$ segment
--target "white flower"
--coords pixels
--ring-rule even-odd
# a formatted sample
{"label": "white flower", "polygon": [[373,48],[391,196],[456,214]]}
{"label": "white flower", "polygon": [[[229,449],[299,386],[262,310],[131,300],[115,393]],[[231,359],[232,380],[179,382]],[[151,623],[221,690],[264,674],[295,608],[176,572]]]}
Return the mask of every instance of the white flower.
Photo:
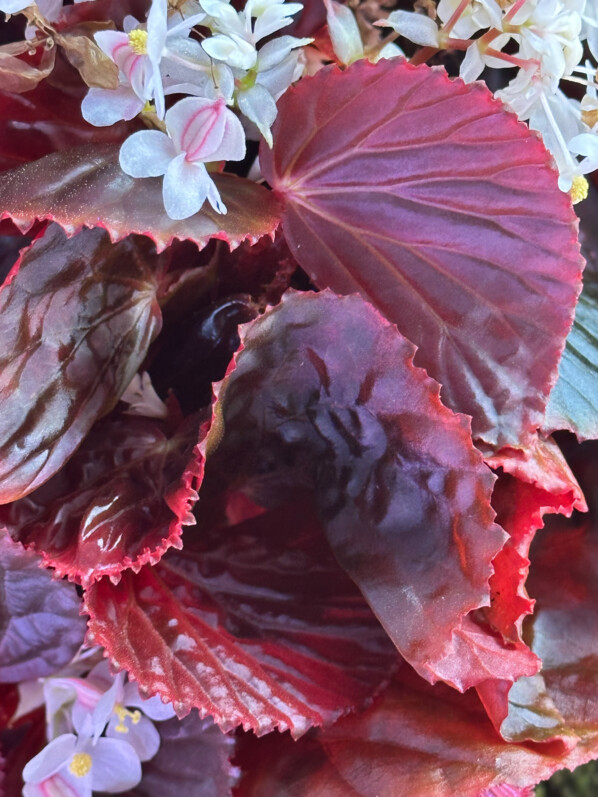
{"label": "white flower", "polygon": [[179,40],[188,41],[187,48],[201,49],[197,43],[188,42],[190,27],[206,18],[204,13],[190,17],[169,28],[167,14],[167,0],[153,0],[148,16],[147,25],[142,25],[130,16],[125,19],[125,31],[98,31],[94,37],[98,45],[119,67],[120,86],[116,89],[91,88],[82,102],[82,114],[87,121],[96,126],[111,125],[118,121],[131,119],[141,112],[148,101],[155,100],[157,117],[163,118],[165,111],[164,93],[177,93],[183,89],[171,80],[164,86],[160,70],[162,58],[169,55],[171,46],[175,58],[183,46]]}
{"label": "white flower", "polygon": [[168,135],[158,131],[141,131],[133,134],[122,145],[120,153],[120,164],[123,171],[133,177],[152,177],[164,175],[163,198],[167,214],[174,219],[183,219],[195,214],[207,199],[217,212],[225,213],[226,209],[204,163],[225,160],[241,160],[245,155],[245,136],[242,125],[233,112],[226,108],[224,99],[212,100],[202,98],[188,97],[178,102],[166,112],[165,121]]}
{"label": "white flower", "polygon": [[241,112],[258,127],[270,147],[273,143],[270,128],[277,115],[276,101],[303,72],[303,68],[297,48],[310,43],[312,39],[300,39],[289,36],[283,36],[272,40],[264,45],[257,54],[256,66],[245,77],[237,81],[236,101]]}
{"label": "white flower", "polygon": [[[481,29],[494,28],[502,30],[502,14],[500,6],[495,0],[472,0],[464,10],[450,30],[451,37],[462,39],[470,39],[472,35]],[[460,5],[460,0],[440,0],[437,7],[438,18],[445,24],[449,21]]]}
{"label": "white flower", "polygon": [[377,21],[373,24],[380,27],[389,27],[402,36],[417,44],[424,46],[441,47],[439,30],[437,24],[426,15],[413,12],[398,10],[391,13],[387,19]]}
{"label": "white flower", "polygon": [[23,768],[23,778],[25,785],[23,792],[24,797],[46,797],[50,794],[65,795],[72,797],[91,797],[93,790],[116,793],[129,790],[140,782],[142,772],[139,758],[131,745],[126,741],[104,738],[98,739],[95,743],[89,735],[77,737],[73,734],[64,734],[53,740]]}
{"label": "white flower", "polygon": [[236,12],[232,6],[223,0],[201,0],[201,4],[208,17],[205,23],[216,34],[202,42],[203,49],[213,58],[227,64],[232,68],[248,70],[253,68],[257,62],[256,44],[265,37],[292,23],[292,16],[304,7],[299,3],[285,3],[281,0],[248,0],[243,11]]}

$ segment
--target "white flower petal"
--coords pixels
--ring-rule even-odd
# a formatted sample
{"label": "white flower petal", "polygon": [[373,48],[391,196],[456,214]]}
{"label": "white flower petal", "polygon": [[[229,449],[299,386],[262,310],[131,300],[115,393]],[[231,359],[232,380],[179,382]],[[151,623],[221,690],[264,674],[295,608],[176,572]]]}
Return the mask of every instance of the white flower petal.
{"label": "white flower petal", "polygon": [[220,145],[210,154],[210,161],[216,161],[227,160],[236,161],[241,160],[245,157],[246,151],[246,141],[244,129],[238,117],[230,110],[226,108],[225,125]]}
{"label": "white flower petal", "polygon": [[398,10],[391,13],[388,18],[384,20],[380,20],[374,24],[381,27],[390,27],[398,33],[413,42],[419,45],[437,47],[439,43],[437,24],[427,16],[419,13]]}
{"label": "white flower petal", "polygon": [[176,220],[187,218],[198,212],[206,200],[208,193],[208,187],[211,180],[204,165],[200,163],[191,164],[185,160],[185,153],[181,153],[170,164],[164,178],[163,189],[163,198],[166,211],[169,217]]}
{"label": "white flower petal", "polygon": [[124,48],[130,49],[130,43],[127,33],[118,31],[107,30],[105,31],[99,31],[94,34],[94,38],[100,49],[114,61],[119,57],[119,52]]}
{"label": "white flower petal", "polygon": [[266,88],[257,83],[248,90],[238,92],[237,99],[239,108],[246,117],[255,123],[271,148],[273,143],[270,128],[276,118],[277,112],[276,104],[272,96]]}
{"label": "white flower petal", "polygon": [[77,738],[74,734],[65,734],[53,740],[45,747],[30,761],[25,766],[23,770],[23,780],[27,783],[37,783],[44,780],[59,771],[70,759],[76,750]]}
{"label": "white flower petal", "polygon": [[302,4],[296,3],[285,3],[281,6],[273,6],[265,10],[264,13],[257,18],[254,27],[254,32],[253,41],[257,42],[280,29],[293,23],[292,15],[302,10]]}
{"label": "white flower petal", "polygon": [[167,135],[159,131],[152,131],[148,130],[134,133],[121,146],[119,158],[121,169],[127,174],[133,177],[147,177],[160,176],[164,174],[170,162],[176,153],[172,142]]}
{"label": "white flower petal", "polygon": [[224,132],[228,110],[223,100],[211,100],[204,98],[188,97],[175,104],[166,114],[166,125],[177,151],[186,153],[188,161],[200,161],[213,160],[212,154],[220,145]]}
{"label": "white flower petal", "polygon": [[276,38],[266,43],[258,52],[257,65],[259,72],[267,71],[275,67],[283,61],[290,54],[293,49],[310,44],[314,40],[309,38],[298,38],[284,35]]}
{"label": "white flower petal", "polygon": [[134,787],[140,782],[142,774],[139,758],[133,747],[128,742],[107,738],[100,738],[95,746],[84,749],[92,756],[91,778],[93,790],[114,793],[125,791]]}
{"label": "white flower petal", "polygon": [[568,148],[573,152],[579,155],[585,156],[598,164],[598,135],[591,133],[586,133],[577,135],[568,142]]}
{"label": "white flower petal", "polygon": [[223,62],[234,68],[245,69],[251,69],[255,64],[257,60],[257,53],[254,46],[242,38],[234,34],[227,35],[218,34],[203,41],[202,46],[206,53],[215,59]]}
{"label": "white flower petal", "polygon": [[132,746],[141,762],[147,761],[154,757],[160,747],[160,735],[150,720],[141,715],[135,724],[130,716],[125,716],[122,721],[116,716],[111,719],[106,732],[106,736],[120,741],[125,741]]}
{"label": "white flower petal", "polygon": [[340,62],[347,65],[364,57],[364,49],[360,31],[353,13],[349,7],[332,0],[324,0],[327,12],[327,24],[334,51]]}
{"label": "white flower petal", "polygon": [[460,68],[460,77],[467,83],[475,81],[483,71],[484,67],[484,63],[478,47],[474,41],[467,49]]}
{"label": "white flower petal", "polygon": [[125,693],[123,699],[124,705],[128,707],[132,706],[141,709],[146,716],[155,721],[164,721],[177,715],[171,703],[163,703],[160,697],[157,695],[148,699],[144,699],[140,696],[137,684],[129,681],[125,686]]}
{"label": "white flower petal", "polygon": [[7,14],[14,14],[18,13],[29,6],[34,4],[34,0],[0,0],[0,10]]}
{"label": "white flower petal", "polygon": [[[266,71],[259,71],[256,82],[265,87],[276,101],[281,96],[297,78],[297,70],[300,54],[296,51],[290,53],[286,59],[273,68]],[[299,64],[300,75],[303,67]]]}
{"label": "white flower petal", "polygon": [[82,102],[81,111],[85,120],[91,124],[99,127],[112,125],[121,120],[130,120],[139,114],[143,108],[144,103],[135,93],[132,88],[126,85],[122,85],[113,90],[93,87],[89,89]]}

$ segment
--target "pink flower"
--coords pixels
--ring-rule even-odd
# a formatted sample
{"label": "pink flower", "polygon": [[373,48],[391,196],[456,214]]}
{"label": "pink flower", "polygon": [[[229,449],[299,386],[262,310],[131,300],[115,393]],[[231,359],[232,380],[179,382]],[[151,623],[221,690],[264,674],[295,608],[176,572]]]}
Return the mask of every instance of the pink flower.
{"label": "pink flower", "polygon": [[226,214],[226,209],[204,163],[225,160],[241,160],[245,155],[245,134],[239,119],[227,108],[224,99],[211,100],[202,98],[189,97],[180,101],[166,112],[165,121],[168,135],[159,131],[139,131],[128,138],[121,147],[120,164],[123,171],[134,178],[164,176],[163,197],[167,214],[174,219],[184,219],[196,213],[207,199],[217,212]]}

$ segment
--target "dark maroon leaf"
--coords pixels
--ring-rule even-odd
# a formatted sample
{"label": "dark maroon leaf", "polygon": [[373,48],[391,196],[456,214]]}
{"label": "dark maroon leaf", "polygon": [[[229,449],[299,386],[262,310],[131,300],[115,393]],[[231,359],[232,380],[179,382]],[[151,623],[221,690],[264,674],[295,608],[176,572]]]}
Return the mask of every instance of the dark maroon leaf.
{"label": "dark maroon leaf", "polygon": [[39,559],[34,553],[25,551],[19,544],[12,541],[6,531],[0,529],[0,682],[15,682],[50,675],[70,661],[82,643],[85,630],[85,620],[79,616],[80,602],[74,587],[67,583],[55,581],[49,572],[41,569]]}
{"label": "dark maroon leaf", "polygon": [[44,564],[55,568],[57,573],[85,585],[105,575],[117,578],[124,569],[138,570],[147,562],[155,564],[169,547],[181,545],[182,526],[196,523],[191,510],[197,498],[197,490],[203,474],[203,460],[198,447],[200,435],[206,433],[199,420],[191,418],[173,434],[164,423],[150,418],[114,414],[97,423],[78,450],[53,478],[28,496],[0,508],[0,521],[17,540],[41,553]]}
{"label": "dark maroon leaf", "polygon": [[497,102],[483,84],[449,80],[444,71],[390,59],[375,64],[359,60],[344,71],[329,67],[295,85],[279,100],[273,151],[263,146],[260,156],[264,174],[283,204],[283,229],[296,258],[316,284],[343,293],[361,292],[418,347],[416,362],[441,384],[443,401],[453,409],[473,415],[473,435],[495,446],[527,446],[541,423],[580,287],[581,267],[575,217],[568,197],[560,191],[550,157],[535,133]]}
{"label": "dark maroon leaf", "polygon": [[9,503],[29,493],[51,477],[73,453],[96,420],[113,407],[139,367],[151,341],[161,326],[160,312],[155,297],[155,253],[149,241],[130,239],[114,246],[103,230],[86,230],[70,240],[58,226],[53,226],[25,252],[0,290],[0,337],[4,343],[0,360],[0,395],[3,407],[0,416],[0,503]]}
{"label": "dark maroon leaf", "polygon": [[0,732],[0,747],[5,760],[5,779],[3,785],[6,797],[21,797],[23,786],[22,772],[24,767],[47,743],[44,709],[39,708],[16,721],[12,726]]}
{"label": "dark maroon leaf", "polygon": [[460,695],[443,685],[430,686],[403,667],[394,685],[363,714],[342,719],[331,728],[294,742],[287,735],[272,734],[251,744],[243,761],[245,774],[238,791],[238,797],[378,797],[490,797],[521,797],[529,793],[528,788],[564,766],[572,767],[597,755],[598,743],[588,740],[566,756],[550,748],[505,743],[496,733],[474,693]]}
{"label": "dark maroon leaf", "polygon": [[186,535],[182,553],[172,551],[155,567],[146,567],[136,575],[126,573],[117,587],[103,578],[86,592],[86,604],[91,614],[90,631],[95,641],[142,686],[172,702],[182,715],[193,707],[210,714],[225,731],[240,725],[261,735],[279,727],[300,736],[312,726],[330,722],[346,711],[362,706],[380,688],[397,664],[396,652],[357,589],[337,565],[306,499],[294,505],[259,515],[229,527],[211,526]]}
{"label": "dark maroon leaf", "polygon": [[[136,129],[136,124],[123,122],[104,128],[98,128],[86,123],[81,114],[81,103],[87,89],[75,71],[58,57],[55,72],[33,90],[22,94],[10,93],[0,86],[0,172],[35,160],[53,152],[67,151],[74,147],[93,142],[100,144],[111,142],[121,143],[130,131]],[[73,8],[81,8],[81,3]]]}
{"label": "dark maroon leaf", "polygon": [[236,779],[236,772],[229,762],[234,750],[234,739],[221,731],[210,718],[201,719],[195,711],[181,720],[176,718],[155,724],[161,739],[160,747],[155,757],[143,765],[143,777],[141,783],[131,793],[129,797],[232,797],[231,788]]}
{"label": "dark maroon leaf", "polygon": [[486,678],[535,672],[528,654],[508,649],[497,635],[468,613],[489,603],[488,580],[492,572],[491,561],[504,542],[504,534],[494,523],[489,501],[494,480],[471,443],[468,420],[441,405],[438,385],[412,364],[414,347],[359,296],[340,298],[325,292],[317,294],[287,294],[276,308],[244,328],[236,366],[221,387],[214,426],[208,439],[207,489],[240,488],[259,505],[276,506],[305,488],[313,490],[327,535],[337,559],[355,581],[401,653],[426,679],[443,679],[462,690]]}
{"label": "dark maroon leaf", "polygon": [[206,203],[198,213],[188,219],[177,221],[167,216],[163,206],[161,178],[135,179],[123,174],[118,163],[119,146],[94,144],[49,155],[31,164],[27,164],[4,174],[0,188],[1,218],[11,217],[22,231],[27,231],[35,219],[52,219],[71,234],[86,226],[100,226],[108,230],[113,241],[134,233],[141,233],[152,237],[159,249],[163,249],[175,239],[190,239],[203,247],[210,238],[219,238],[235,246],[246,240],[254,242],[264,235],[273,235],[280,221],[278,202],[270,191],[254,182],[225,173],[213,175],[223,201],[228,209],[227,214],[219,214]]}

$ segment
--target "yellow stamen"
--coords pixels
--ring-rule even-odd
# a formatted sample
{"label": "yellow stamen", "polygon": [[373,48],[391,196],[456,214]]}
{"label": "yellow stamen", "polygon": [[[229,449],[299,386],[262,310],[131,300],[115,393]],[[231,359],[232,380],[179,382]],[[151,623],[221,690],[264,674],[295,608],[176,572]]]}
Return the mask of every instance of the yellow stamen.
{"label": "yellow stamen", "polygon": [[138,28],[129,32],[128,36],[130,45],[133,52],[139,55],[143,55],[147,54],[147,43],[148,35],[147,31]]}
{"label": "yellow stamen", "polygon": [[589,190],[589,184],[586,178],[581,175],[573,177],[572,185],[570,192],[572,203],[576,204],[587,198]]}
{"label": "yellow stamen", "polygon": [[68,768],[71,773],[77,777],[83,777],[90,772],[92,765],[92,757],[87,753],[75,753],[70,763]]}
{"label": "yellow stamen", "polygon": [[114,728],[117,731],[123,733],[128,733],[129,729],[125,722],[126,717],[130,717],[134,725],[138,724],[141,718],[141,713],[138,709],[132,712],[121,705],[117,704],[114,709],[114,713],[118,716],[119,722]]}

